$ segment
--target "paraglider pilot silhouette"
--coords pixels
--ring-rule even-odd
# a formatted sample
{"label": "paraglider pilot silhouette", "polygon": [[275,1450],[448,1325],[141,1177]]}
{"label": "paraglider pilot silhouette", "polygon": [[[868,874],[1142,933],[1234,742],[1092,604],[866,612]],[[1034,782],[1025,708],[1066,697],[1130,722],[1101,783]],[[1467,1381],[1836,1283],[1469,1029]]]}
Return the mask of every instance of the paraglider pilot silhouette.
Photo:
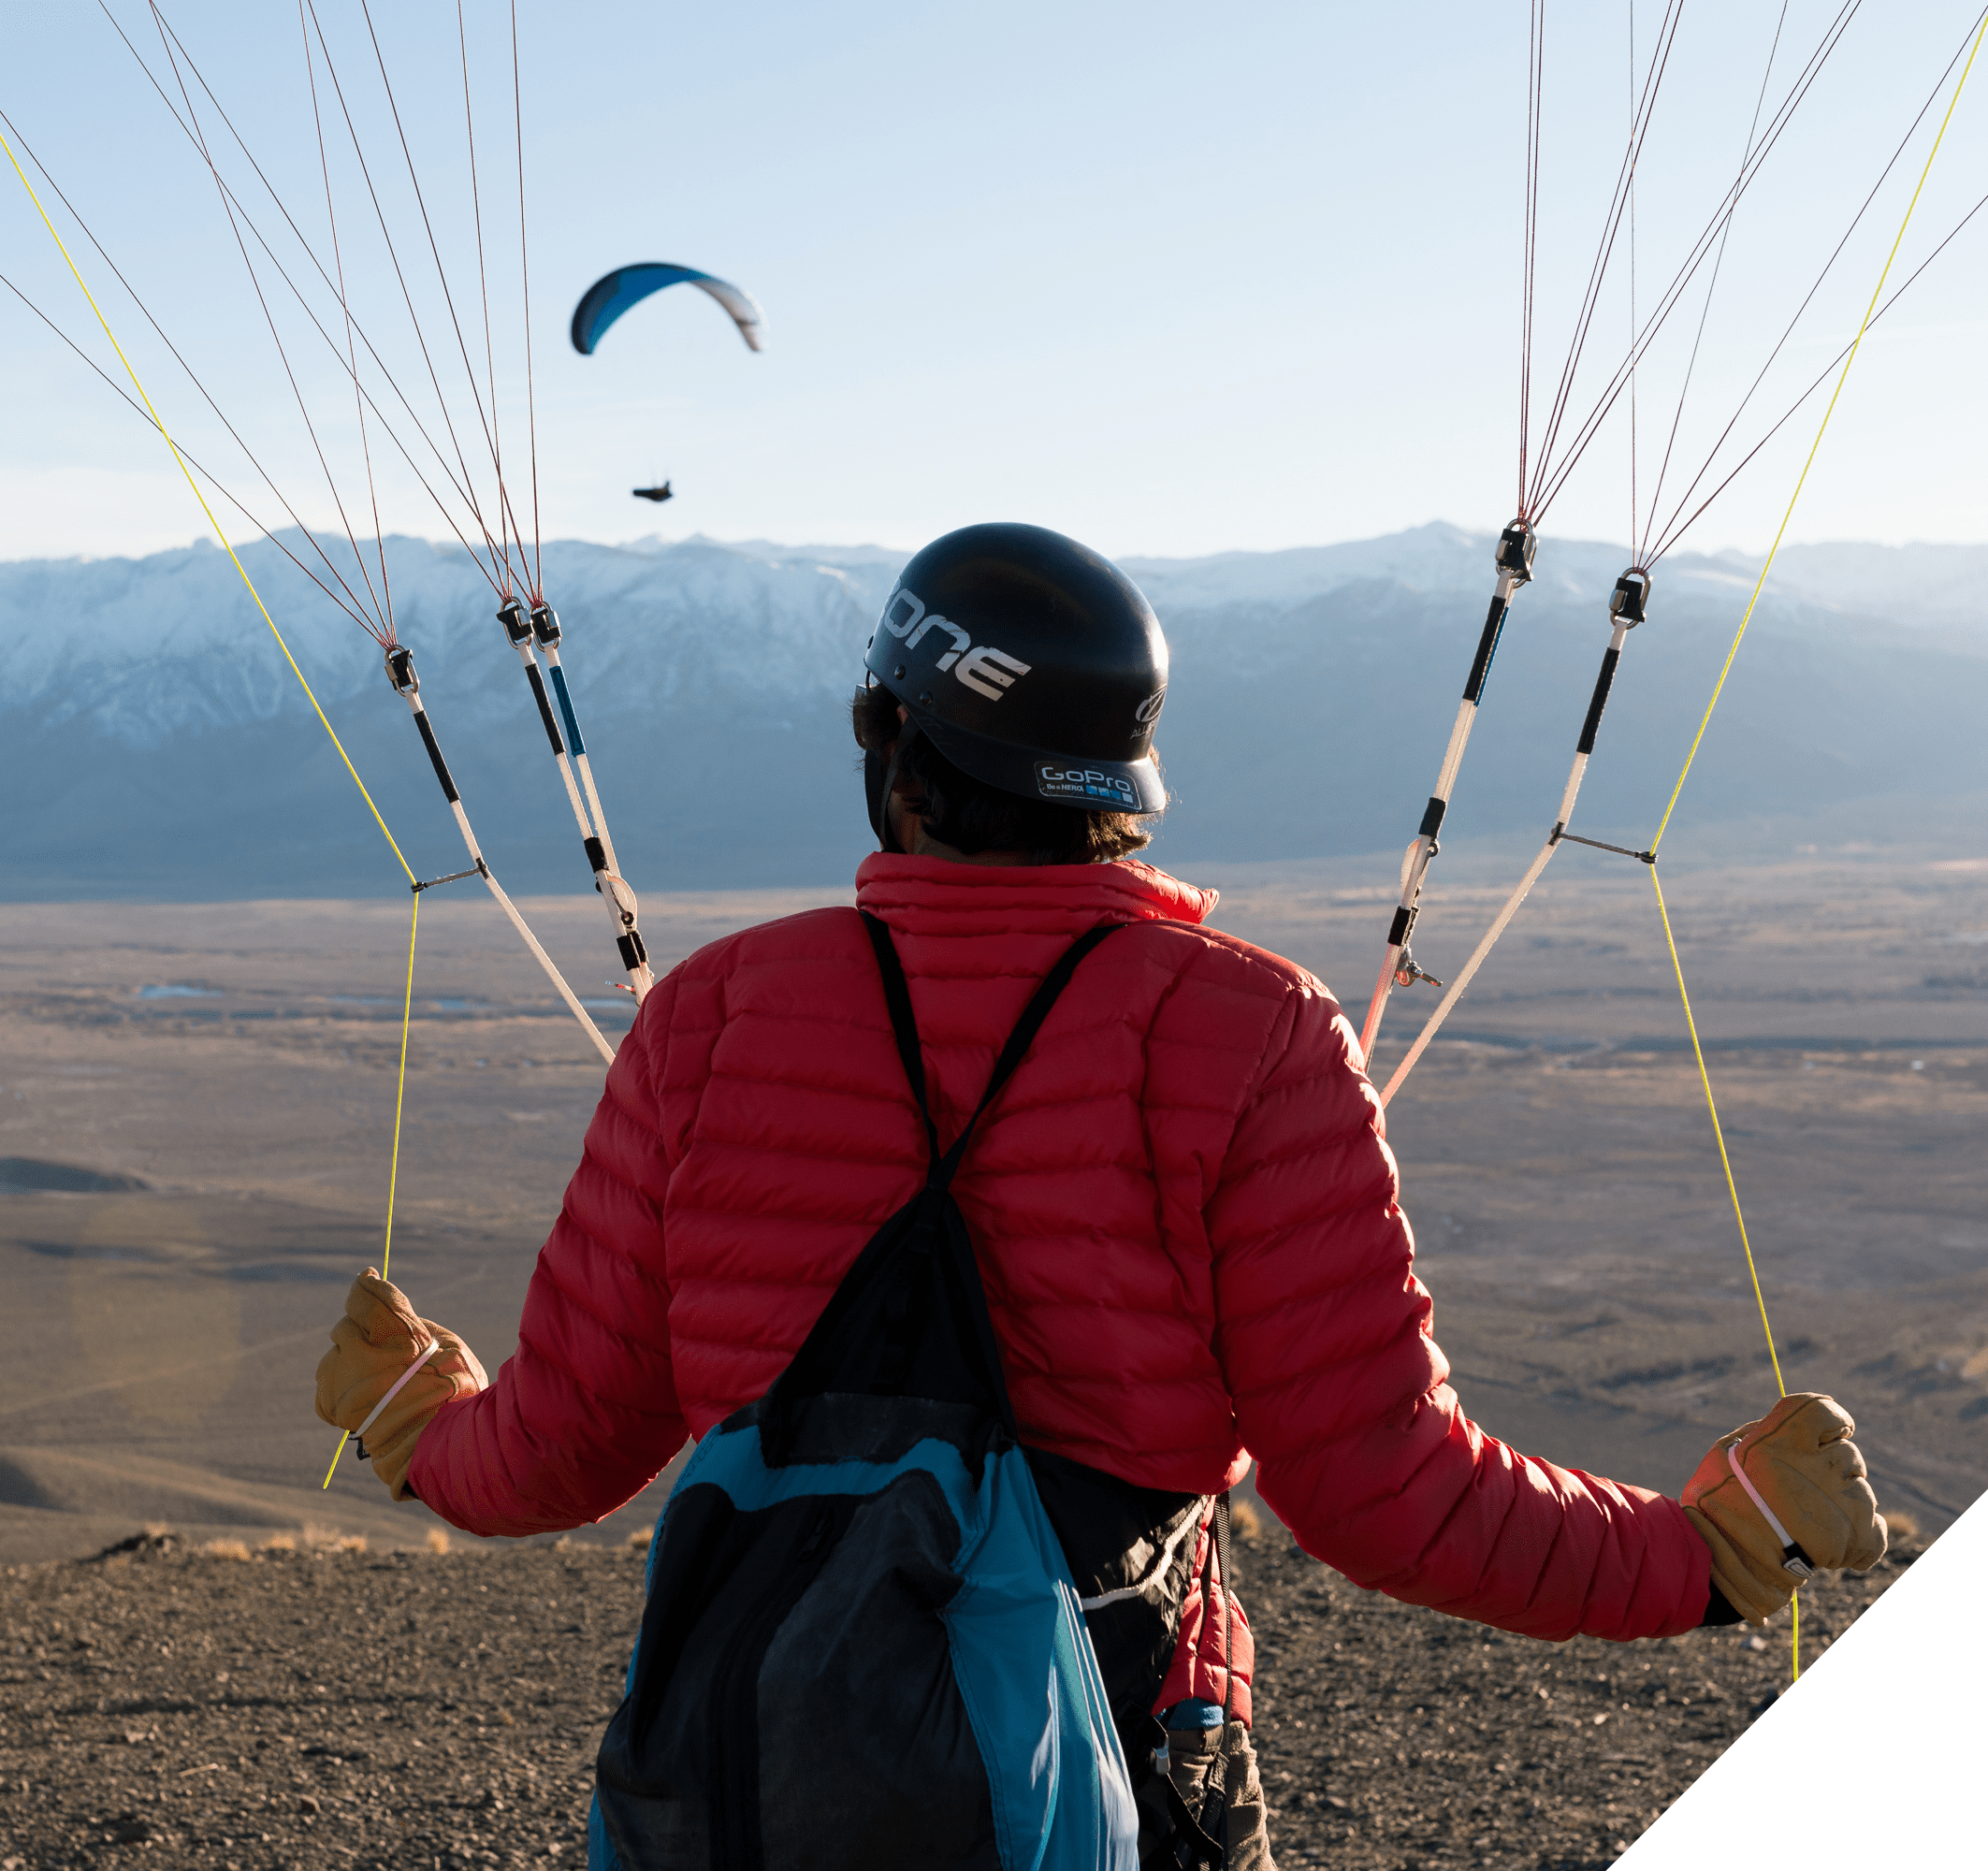
{"label": "paraglider pilot silhouette", "polygon": [[364,1436],[381,1481],[476,1534],[522,1535],[592,1522],[627,1501],[694,1435],[700,1442],[660,1522],[629,1692],[602,1746],[590,1849],[595,1865],[1269,1865],[1270,1848],[1251,1742],[1253,1638],[1226,1566],[1226,1492],[1255,1460],[1259,1494],[1308,1551],[1364,1587],[1525,1635],[1634,1640],[1774,1614],[1810,1569],[1872,1566],[1887,1538],[1847,1414],[1825,1396],[1792,1395],[1713,1446],[1679,1501],[1527,1457],[1476,1429],[1446,1379],[1375,1095],[1340,1005],[1307,970],[1208,926],[1215,897],[1136,860],[1165,795],[1153,747],[1168,680],[1161,626],[1129,578],[1075,541],[1026,525],[983,525],[947,535],[910,559],[881,613],[851,713],[878,848],[857,870],[857,901],[740,931],[689,956],[656,986],[621,1047],[528,1296],[515,1356],[489,1382],[467,1347],[371,1272],[356,1282],[317,1378],[319,1414]]}

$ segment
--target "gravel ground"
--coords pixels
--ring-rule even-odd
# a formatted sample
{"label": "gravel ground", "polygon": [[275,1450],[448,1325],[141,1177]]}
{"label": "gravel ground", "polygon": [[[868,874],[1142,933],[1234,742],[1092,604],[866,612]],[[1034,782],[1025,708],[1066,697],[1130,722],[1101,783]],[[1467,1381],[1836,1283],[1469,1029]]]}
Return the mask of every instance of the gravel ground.
{"label": "gravel ground", "polygon": [[[580,1864],[595,1742],[615,1702],[640,1602],[642,1556],[635,1548],[542,1545],[469,1552],[374,1554],[328,1539],[226,1556],[152,1531],[96,1559],[9,1569],[0,1589],[0,1871],[100,1864],[242,1871]],[[1361,1592],[1311,1560],[1276,1528],[1239,1549],[1239,1584],[1258,1636],[1257,1740],[1280,1861],[1372,1871],[1445,1866],[1578,1871],[1610,1862],[1763,1707],[1788,1671],[1784,1631],[1763,1643],[1742,1629],[1627,1647],[1583,1640],[1558,1646],[1508,1637]],[[1803,1646],[1812,1658],[1911,1560],[1904,1549],[1870,1576],[1811,1587]]]}
{"label": "gravel ground", "polygon": [[[1611,1863],[1769,1704],[1790,1677],[1787,1614],[1763,1636],[1741,1625],[1628,1646],[1582,1637],[1561,1645],[1511,1636],[1364,1592],[1303,1555],[1279,1529],[1239,1560],[1239,1591],[1258,1639],[1257,1747],[1280,1864],[1330,1865],[1334,1871],[1420,1871],[1420,1867],[1493,1867],[1493,1871],[1584,1871]],[[1805,1589],[1801,1630],[1805,1664],[1838,1636],[1920,1550],[1902,1542],[1871,1575],[1826,1574]]]}

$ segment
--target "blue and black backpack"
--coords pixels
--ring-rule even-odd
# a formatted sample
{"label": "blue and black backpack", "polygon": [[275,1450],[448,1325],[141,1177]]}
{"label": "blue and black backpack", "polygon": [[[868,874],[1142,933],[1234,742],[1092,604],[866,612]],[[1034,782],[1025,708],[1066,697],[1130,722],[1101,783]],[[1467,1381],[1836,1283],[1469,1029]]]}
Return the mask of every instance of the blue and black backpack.
{"label": "blue and black backpack", "polygon": [[588,1860],[600,1871],[893,1871],[893,1867],[975,1866],[989,1871],[1132,1871],[1139,1864],[1218,1867],[1221,1847],[1183,1807],[1165,1770],[1165,1733],[1150,1713],[1173,1652],[1206,1498],[1141,1488],[1020,1443],[973,1246],[950,1186],[975,1132],[1082,960],[1118,925],[1096,927],[1075,941],[1041,983],[1002,1051],[974,1116],[943,1153],[931,1116],[908,988],[885,924],[865,913],[904,1067],[924,1120],[930,1153],[927,1184],[867,1243],[773,1389],[706,1434],[673,1491],[651,1546],[646,1604],[624,1699],[601,1747]]}

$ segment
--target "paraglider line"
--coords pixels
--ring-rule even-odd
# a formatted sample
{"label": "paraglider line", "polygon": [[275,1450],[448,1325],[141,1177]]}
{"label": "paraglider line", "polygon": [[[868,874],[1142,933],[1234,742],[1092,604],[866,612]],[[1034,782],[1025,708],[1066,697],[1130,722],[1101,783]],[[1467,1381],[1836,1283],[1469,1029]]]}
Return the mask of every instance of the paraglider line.
{"label": "paraglider line", "polygon": [[[342,598],[331,593],[314,574],[310,574],[338,607],[370,634],[376,634],[374,627],[365,615],[363,605],[333,563],[315,535],[296,513],[254,454],[233,426],[183,356],[167,337],[144,302],[131,286],[74,206],[4,111],[0,109],[0,123],[11,134],[22,152],[43,175],[51,191],[62,203],[138,310],[235,442],[323,562],[327,572],[346,595]],[[154,420],[147,411],[147,421]]]}
{"label": "paraglider line", "polygon": [[417,887],[414,892],[414,906],[411,921],[399,1050],[387,1210],[382,1262],[382,1278],[388,1278],[396,1206],[398,1166],[400,1150],[402,1116],[411,1016],[412,990],[421,894]]}
{"label": "paraglider line", "polygon": [[[375,590],[316,428],[292,367],[225,190],[219,187],[220,178],[180,70],[161,30],[160,36],[186,107],[202,158],[217,186],[225,214],[300,414],[326,479],[334,504],[369,595],[379,626],[373,632],[384,645],[394,641],[391,617]],[[157,24],[157,7],[154,0],[151,9]]]}
{"label": "paraglider line", "polygon": [[1537,523],[1564,485],[1623,390],[1628,370],[1656,339],[1692,278],[1712,251],[1712,241],[1721,226],[1735,212],[1739,199],[1756,179],[1801,102],[1819,79],[1824,64],[1843,36],[1861,0],[1849,0],[1781,103],[1743,181],[1728,193],[1661,298],[1631,356],[1618,365],[1572,442],[1564,457],[1545,467],[1552,444],[1545,451],[1531,500],[1531,517]]}
{"label": "paraglider line", "polygon": [[[1697,519],[1807,401],[1843,360],[1850,346],[1844,346],[1759,441],[1684,522],[1666,534],[1650,563],[1667,554]],[[1891,296],[1869,321],[1873,327],[1944,250],[1988,204],[1988,195],[1981,197]]]}
{"label": "paraglider line", "polygon": [[[1711,276],[1676,402],[1647,522],[1637,551],[1638,563],[1650,564],[1649,544],[1657,512],[1708,320],[1734,217],[1725,216]],[[1783,1],[1740,164],[1739,176],[1743,178],[1751,156],[1787,12],[1789,0]],[[1635,521],[1632,502],[1632,524]]]}
{"label": "paraglider line", "polygon": [[[473,492],[473,482],[443,391],[387,224],[352,115],[312,0],[305,0],[322,55],[334,88],[395,273],[447,433],[464,478],[457,485],[492,556],[493,563],[502,560],[508,573],[508,559],[501,545],[492,534]],[[492,586],[503,594],[493,575]],[[472,373],[472,396],[476,389]]]}
{"label": "paraglider line", "polygon": [[1650,845],[1652,851],[1659,847],[1689,775],[1781,544],[1864,338],[1875,317],[1882,291],[1981,47],[1983,35],[1988,33],[1988,12],[1984,12],[1952,96],[1854,340],[1847,352],[1836,384],[1744,613],[1700,724]]}
{"label": "paraglider line", "polygon": [[[226,111],[206,80],[196,62],[192,57],[168,21],[161,13],[159,17],[167,34],[170,38],[179,54],[213,106],[217,115],[225,126],[281,214],[305,254],[327,287],[337,294],[339,289],[279,195],[257,162]],[[473,510],[473,499],[449,468],[446,457],[412,406],[392,372],[386,366],[359,320],[346,305],[344,310],[352,329],[359,341],[367,344],[370,358],[421,438],[434,457],[453,489]],[[341,369],[350,369],[347,360],[340,352],[336,342],[319,319],[295,281],[280,260],[239,198],[223,179],[222,186],[242,218],[243,223],[255,237],[259,245],[297,302],[305,315],[339,360]],[[465,538],[454,516],[436,492],[394,428],[387,420],[371,394],[364,389],[363,384],[355,384],[384,430],[390,438],[418,482],[436,506],[449,529],[488,580],[489,575]],[[109,10],[103,0],[99,0],[100,8],[158,94],[178,126],[198,151],[200,145],[160,84],[158,80],[115,18]],[[501,592],[496,581],[489,578],[493,591]]]}
{"label": "paraglider line", "polygon": [[[207,468],[182,448],[181,457],[266,540],[292,562],[335,606],[346,609],[340,598],[274,533]],[[0,283],[61,341],[146,424],[152,427],[152,419],[146,411],[8,278],[0,273]]]}
{"label": "paraglider line", "polygon": [[[1712,464],[1763,381],[1792,334],[1799,321],[1821,287],[1855,230],[1927,114],[1937,101],[1940,91],[1966,51],[1973,33],[1988,15],[1985,8],[1963,37],[1955,51],[1929,92],[1925,100],[1870,190],[1778,340],[1776,343],[1700,469],[1672,512],[1656,556],[1660,558],[1669,551],[1695,521],[1768,441],[1843,359],[1849,347],[1837,353],[1783,416],[1768,431],[1755,446],[1680,526],[1676,524],[1677,518],[1711,469]],[[1957,225],[1897,290],[1901,293],[1960,230]],[[1874,324],[1893,301],[1888,301],[1869,322]],[[1977,210],[1963,219],[1962,227]],[[1894,301],[1899,294],[1894,293]]]}
{"label": "paraglider line", "polygon": [[384,538],[365,419],[365,399],[360,390],[353,335],[353,324],[342,268],[341,251],[337,230],[334,200],[314,75],[314,65],[303,6],[299,0],[298,16],[313,113],[313,123],[319,152],[337,278],[337,295],[344,318],[347,344],[347,364],[353,382],[360,438],[372,514],[389,639],[393,627],[390,584],[384,554]]}
{"label": "paraglider line", "polygon": [[[509,503],[502,482],[501,458],[471,360],[416,171],[367,0],[360,0],[362,17],[365,21],[417,204],[471,388],[472,395],[498,479],[500,531],[503,530]],[[511,573],[508,545],[499,545],[507,575]],[[323,40],[321,25],[319,31],[321,47]]]}
{"label": "paraglider line", "polygon": [[1681,15],[1682,0],[1669,0],[1659,31],[1659,44],[1652,53],[1650,69],[1631,124],[1631,133],[1600,242],[1549,416],[1541,452],[1542,463],[1550,459],[1568,407],[1591,324],[1599,305],[1603,281],[1621,227],[1636,164],[1647,134]]}
{"label": "paraglider line", "polygon": [[521,78],[519,61],[515,0],[512,0],[510,11],[514,73],[514,99],[519,190],[519,219],[521,274],[528,395],[528,417],[534,530],[533,550],[532,595],[536,602],[544,602],[541,522],[535,433],[535,393],[531,340],[524,158],[522,145]]}
{"label": "paraglider line", "polygon": [[1685,980],[1657,869],[1653,864],[1649,872],[1679,991],[1691,1041],[1737,1226],[1779,1395],[1785,1397],[1787,1392],[1770,1322],[1722,1128]]}
{"label": "paraglider line", "polygon": [[358,790],[409,880],[415,877],[322,708],[289,647],[233,548],[181,451],[156,413],[109,326],[6,138],[0,136],[0,145],[26,192],[125,370],[152,423],[175,458],[216,535],[236,568]]}
{"label": "paraglider line", "polygon": [[1543,90],[1545,0],[1531,0],[1529,14],[1527,133],[1522,291],[1517,515],[1524,519],[1528,465],[1536,273],[1540,147]]}
{"label": "paraglider line", "polygon": [[[381,1270],[382,1279],[390,1279],[390,1255],[397,1198],[398,1168],[401,1139],[406,1067],[411,1021],[412,988],[417,932],[421,884],[414,885],[414,908],[411,922],[392,1139],[389,1191]],[[342,1431],[320,1490],[327,1489],[350,1434]]]}
{"label": "paraglider line", "polygon": [[501,529],[508,522],[510,537],[516,542],[522,575],[525,557],[521,532],[512,509],[502,469],[500,414],[494,375],[494,349],[491,331],[486,271],[480,207],[480,195],[473,134],[473,120],[465,20],[461,0],[457,0],[458,34],[464,89],[466,131],[484,329],[489,404],[489,438],[499,491]]}

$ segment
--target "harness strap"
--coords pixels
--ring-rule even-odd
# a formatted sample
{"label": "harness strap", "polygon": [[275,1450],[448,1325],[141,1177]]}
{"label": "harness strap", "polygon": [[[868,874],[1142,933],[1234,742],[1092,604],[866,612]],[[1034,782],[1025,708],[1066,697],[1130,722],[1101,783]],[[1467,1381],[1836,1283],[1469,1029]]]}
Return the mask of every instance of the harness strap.
{"label": "harness strap", "polygon": [[936,1131],[929,1111],[921,1050],[907,979],[886,923],[865,910],[860,913],[876,955],[886,1003],[901,1060],[927,1134],[930,1161],[936,1162],[940,1154]]}
{"label": "harness strap", "polygon": [[1024,1057],[1051,1010],[1082,960],[1121,924],[1100,924],[1078,936],[1039,984],[999,1053],[983,1095],[952,1144],[941,1155],[936,1125],[930,1112],[921,1046],[907,979],[886,923],[864,910],[862,915],[878,963],[887,1006],[906,1073],[926,1129],[930,1157],[928,1187],[942,1191],[950,1185],[979,1122]]}

